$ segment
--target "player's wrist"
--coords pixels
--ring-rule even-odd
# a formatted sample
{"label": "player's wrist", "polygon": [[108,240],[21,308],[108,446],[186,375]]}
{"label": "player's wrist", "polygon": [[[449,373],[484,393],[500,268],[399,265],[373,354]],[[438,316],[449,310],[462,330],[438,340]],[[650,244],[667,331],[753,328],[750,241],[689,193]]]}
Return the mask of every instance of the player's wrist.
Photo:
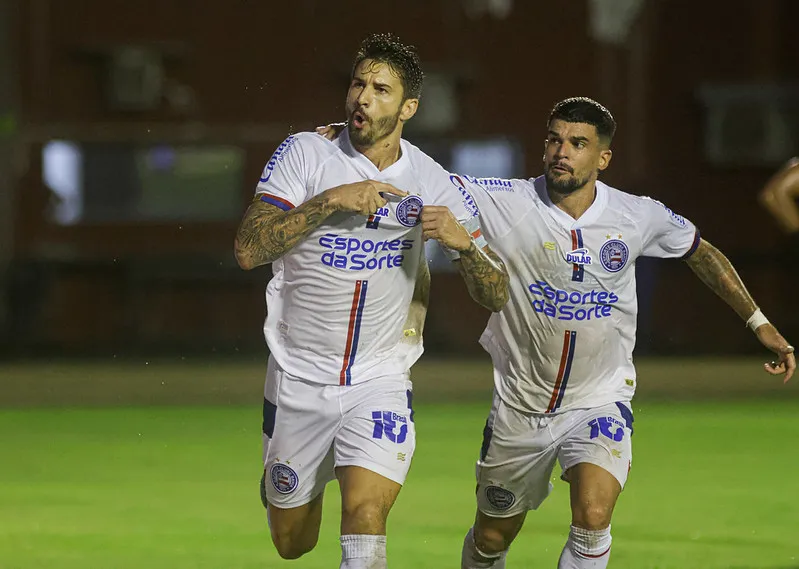
{"label": "player's wrist", "polygon": [[340,196],[340,192],[337,191],[339,187],[335,187],[324,191],[321,195],[323,195],[326,206],[332,211],[340,211],[342,208]]}
{"label": "player's wrist", "polygon": [[461,248],[453,247],[452,249],[458,252],[462,256],[470,256],[478,253],[478,248],[474,239],[469,235],[467,242],[466,240]]}
{"label": "player's wrist", "polygon": [[770,322],[758,307],[751,316],[747,319],[746,324],[754,333],[757,329],[765,325],[770,324]]}

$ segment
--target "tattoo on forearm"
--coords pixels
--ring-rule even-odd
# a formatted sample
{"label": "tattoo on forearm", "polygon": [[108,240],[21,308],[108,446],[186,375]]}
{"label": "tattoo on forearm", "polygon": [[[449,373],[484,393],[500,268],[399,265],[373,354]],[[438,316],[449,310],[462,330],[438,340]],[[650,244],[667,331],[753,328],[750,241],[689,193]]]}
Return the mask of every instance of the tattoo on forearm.
{"label": "tattoo on forearm", "polygon": [[756,304],[729,260],[717,249],[705,240],[701,240],[700,245],[694,253],[686,262],[693,271],[700,279],[706,285],[728,304],[744,320],[749,318],[757,308]]}
{"label": "tattoo on forearm", "polygon": [[494,312],[498,312],[507,302],[509,293],[508,291],[509,277],[503,261],[489,248],[481,249],[473,242],[471,248],[460,255],[460,260],[458,264],[459,271],[465,281],[471,297],[479,304]]}
{"label": "tattoo on forearm", "polygon": [[236,259],[243,268],[251,268],[273,262],[293,247],[306,235],[321,224],[334,210],[326,196],[320,195],[287,212],[261,201],[254,201],[247,210],[237,232],[235,244]]}

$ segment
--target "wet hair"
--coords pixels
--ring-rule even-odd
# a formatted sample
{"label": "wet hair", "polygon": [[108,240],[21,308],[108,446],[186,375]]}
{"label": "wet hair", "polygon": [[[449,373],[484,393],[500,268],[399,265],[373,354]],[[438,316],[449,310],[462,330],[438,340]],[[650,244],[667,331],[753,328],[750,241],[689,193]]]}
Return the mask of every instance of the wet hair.
{"label": "wet hair", "polygon": [[402,84],[404,99],[414,99],[420,97],[424,76],[420,66],[419,58],[414,46],[404,44],[393,34],[388,33],[384,34],[372,34],[366,37],[361,43],[354,62],[351,75],[354,76],[355,70],[362,61],[369,59],[386,64],[399,78]]}
{"label": "wet hair", "polygon": [[571,123],[583,123],[595,126],[600,140],[609,145],[616,131],[616,123],[609,110],[597,102],[587,97],[572,97],[564,100],[556,104],[550,114],[547,125],[551,125],[554,120],[561,120]]}

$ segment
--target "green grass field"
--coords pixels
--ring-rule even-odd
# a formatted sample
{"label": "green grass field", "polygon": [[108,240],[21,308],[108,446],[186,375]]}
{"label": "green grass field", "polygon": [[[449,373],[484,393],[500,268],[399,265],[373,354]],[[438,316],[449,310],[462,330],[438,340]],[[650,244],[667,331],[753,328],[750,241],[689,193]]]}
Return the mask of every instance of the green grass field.
{"label": "green grass field", "polygon": [[[260,410],[259,406],[158,406],[60,409],[56,408],[0,409],[0,569],[157,569],[338,568],[338,497],[335,485],[329,485],[321,540],[316,550],[298,561],[284,562],[273,551],[257,492],[260,454]],[[644,402],[635,405],[634,463],[627,489],[622,495],[613,523],[614,543],[610,566],[616,569],[783,569],[799,567],[799,491],[795,480],[799,467],[799,402],[795,397],[781,401],[776,399],[717,403]],[[474,507],[473,468],[488,402],[479,403],[417,405],[418,448],[413,467],[389,522],[389,561],[391,569],[458,568],[462,536],[471,524]],[[557,481],[555,492],[539,511],[531,514],[507,561],[510,568],[554,568],[569,528],[568,487]]]}

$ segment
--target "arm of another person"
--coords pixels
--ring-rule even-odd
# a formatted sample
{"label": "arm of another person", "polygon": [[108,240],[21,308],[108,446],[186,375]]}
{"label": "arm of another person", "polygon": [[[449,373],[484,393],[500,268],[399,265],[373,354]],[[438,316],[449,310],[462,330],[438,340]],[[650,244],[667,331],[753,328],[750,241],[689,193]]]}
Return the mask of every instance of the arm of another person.
{"label": "arm of another person", "polygon": [[685,261],[700,280],[728,304],[753,330],[761,343],[768,349],[775,353],[777,357],[775,361],[765,364],[765,370],[772,375],[785,374],[785,383],[790,379],[796,368],[794,349],[770,322],[765,319],[734,268],[725,255],[707,241],[701,239],[694,253]]}
{"label": "arm of another person", "polygon": [[761,191],[759,195],[759,201],[777,222],[782,229],[788,233],[799,233],[799,190],[799,158],[794,158],[772,177]]}
{"label": "arm of another person", "polygon": [[433,238],[444,246],[459,253],[459,258],[455,262],[471,296],[477,303],[493,312],[498,312],[503,308],[509,298],[509,275],[503,262],[488,245],[481,247],[478,243],[479,234],[473,235],[460,223],[446,206],[424,206],[422,213],[422,224],[425,240]]}

